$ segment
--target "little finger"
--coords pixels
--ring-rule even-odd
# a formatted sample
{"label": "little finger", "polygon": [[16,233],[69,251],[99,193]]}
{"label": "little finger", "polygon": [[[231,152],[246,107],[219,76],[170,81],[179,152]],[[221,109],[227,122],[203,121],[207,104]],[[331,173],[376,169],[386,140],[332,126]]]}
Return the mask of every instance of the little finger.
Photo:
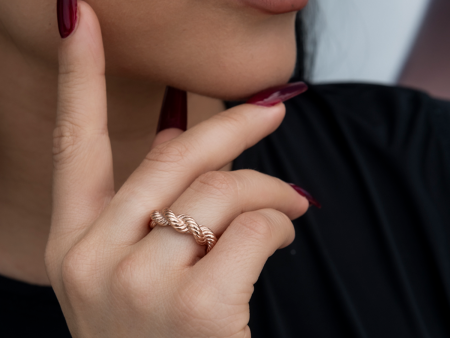
{"label": "little finger", "polygon": [[[199,283],[205,283],[205,288],[209,288],[207,284],[213,285],[215,289],[220,289],[222,297],[230,297],[230,295],[247,295],[249,299],[242,299],[243,302],[249,302],[251,295],[250,291],[258,279],[261,272],[268,258],[278,249],[283,248],[292,243],[295,237],[295,229],[290,219],[282,212],[272,209],[262,209],[257,211],[247,212],[237,217],[224,232],[214,249],[194,266],[191,272]],[[225,302],[230,299],[224,299]]]}

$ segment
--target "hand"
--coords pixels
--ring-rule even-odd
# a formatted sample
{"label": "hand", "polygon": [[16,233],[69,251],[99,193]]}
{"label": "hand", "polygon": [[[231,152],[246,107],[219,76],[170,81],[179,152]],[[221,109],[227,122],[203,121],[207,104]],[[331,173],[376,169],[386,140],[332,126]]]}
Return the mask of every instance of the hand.
{"label": "hand", "polygon": [[[295,235],[291,220],[300,216],[308,209],[308,201],[279,179],[249,170],[222,172],[217,170],[234,159],[244,150],[275,130],[284,118],[284,105],[269,107],[245,104],[223,112],[183,133],[169,129],[158,134],[150,152],[118,192],[114,194],[112,157],[107,128],[106,93],[104,73],[104,57],[100,28],[94,12],[85,2],[79,2],[79,24],[74,33],[61,43],[57,121],[54,137],[54,200],[51,229],[46,254],[46,264],[50,280],[60,302],[73,337],[249,337],[249,301],[256,281],[267,259],[274,251],[291,243]],[[205,248],[195,243],[192,235],[181,234],[169,227],[157,227],[150,231],[149,224],[151,211],[168,207],[178,214],[184,213],[211,229],[219,239],[215,247],[205,257]]]}

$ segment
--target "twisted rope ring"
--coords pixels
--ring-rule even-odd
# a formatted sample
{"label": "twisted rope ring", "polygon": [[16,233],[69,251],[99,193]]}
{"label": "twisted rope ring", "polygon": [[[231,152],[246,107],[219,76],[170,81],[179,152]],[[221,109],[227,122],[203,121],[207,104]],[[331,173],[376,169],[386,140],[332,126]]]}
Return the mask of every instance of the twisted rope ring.
{"label": "twisted rope ring", "polygon": [[210,252],[215,245],[217,241],[217,239],[213,232],[208,228],[199,224],[191,217],[183,214],[176,216],[169,208],[165,208],[160,211],[162,212],[156,210],[151,213],[151,220],[149,226],[153,229],[157,225],[164,226],[172,226],[177,232],[184,233],[189,233],[193,235],[195,240],[199,245],[206,246],[206,253]]}

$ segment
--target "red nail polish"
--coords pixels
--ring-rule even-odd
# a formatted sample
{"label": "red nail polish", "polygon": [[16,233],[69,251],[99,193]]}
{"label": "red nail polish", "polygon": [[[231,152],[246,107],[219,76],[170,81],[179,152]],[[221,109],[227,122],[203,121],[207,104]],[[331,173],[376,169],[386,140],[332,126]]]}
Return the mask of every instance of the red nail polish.
{"label": "red nail polish", "polygon": [[177,128],[186,131],[187,129],[187,92],[168,86],[166,89],[161,110],[157,129],[157,133],[163,130],[170,128]]}
{"label": "red nail polish", "polygon": [[321,208],[321,204],[314,198],[313,199],[312,195],[302,188],[292,183],[288,183],[294,190],[309,201],[310,205],[313,205],[317,207],[317,208]]}
{"label": "red nail polish", "polygon": [[61,38],[66,38],[72,33],[75,28],[77,19],[77,0],[57,0],[57,15],[59,31]]}
{"label": "red nail polish", "polygon": [[267,89],[260,92],[251,97],[246,103],[254,104],[262,106],[269,107],[273,106],[281,102],[283,102],[296,96],[304,92],[308,89],[307,85],[303,82],[296,82]]}

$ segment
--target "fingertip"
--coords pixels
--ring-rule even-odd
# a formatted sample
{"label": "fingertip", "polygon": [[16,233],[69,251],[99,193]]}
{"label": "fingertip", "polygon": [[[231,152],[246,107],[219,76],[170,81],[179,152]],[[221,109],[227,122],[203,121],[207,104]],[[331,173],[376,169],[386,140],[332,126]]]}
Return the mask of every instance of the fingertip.
{"label": "fingertip", "polygon": [[276,104],[271,106],[266,106],[250,104],[253,107],[259,107],[257,108],[261,110],[261,112],[271,115],[270,116],[278,117],[282,117],[284,118],[286,110],[285,104],[282,102],[280,102]]}
{"label": "fingertip", "polygon": [[[93,66],[96,73],[104,74],[104,55],[101,31],[99,22],[95,13],[91,6],[85,2],[78,0],[76,14],[72,15],[77,19],[72,28],[70,28],[70,22],[64,25],[64,21],[68,22],[71,15],[71,11],[61,9],[62,7],[77,1],[73,0],[58,0],[58,24],[62,40],[59,51],[60,64],[62,72],[69,72],[74,69],[66,69],[65,67],[74,65],[79,67],[79,69],[87,69]],[[68,13],[65,21],[62,17],[64,13]],[[68,29],[71,29],[70,34]]]}
{"label": "fingertip", "polygon": [[257,105],[249,103],[245,103],[241,105],[232,108],[228,110],[229,112],[236,113],[240,115],[244,113],[251,119],[265,120],[269,122],[270,121],[278,126],[283,120],[285,116],[286,108],[283,102],[280,102],[275,105],[271,106],[267,106]]}
{"label": "fingertip", "polygon": [[294,225],[291,220],[292,226],[292,230],[289,237],[286,239],[285,246],[282,247],[286,247],[290,245],[294,242],[296,235],[296,231]]}
{"label": "fingertip", "polygon": [[263,106],[255,105],[251,104],[252,107],[256,107],[259,109],[258,110],[257,114],[261,114],[264,115],[263,119],[267,119],[267,120],[272,127],[270,133],[274,131],[280,126],[284,119],[285,118],[286,110],[285,104],[282,102],[280,102],[272,106]]}
{"label": "fingertip", "polygon": [[[279,211],[275,215],[284,218],[284,221],[280,221],[278,218],[278,222],[280,224],[284,222],[291,225],[287,228],[287,230],[284,242],[280,245],[278,249],[282,249],[290,245],[294,242],[296,233],[294,225],[291,219],[285,214]],[[277,218],[274,218],[274,222],[277,222]]]}

